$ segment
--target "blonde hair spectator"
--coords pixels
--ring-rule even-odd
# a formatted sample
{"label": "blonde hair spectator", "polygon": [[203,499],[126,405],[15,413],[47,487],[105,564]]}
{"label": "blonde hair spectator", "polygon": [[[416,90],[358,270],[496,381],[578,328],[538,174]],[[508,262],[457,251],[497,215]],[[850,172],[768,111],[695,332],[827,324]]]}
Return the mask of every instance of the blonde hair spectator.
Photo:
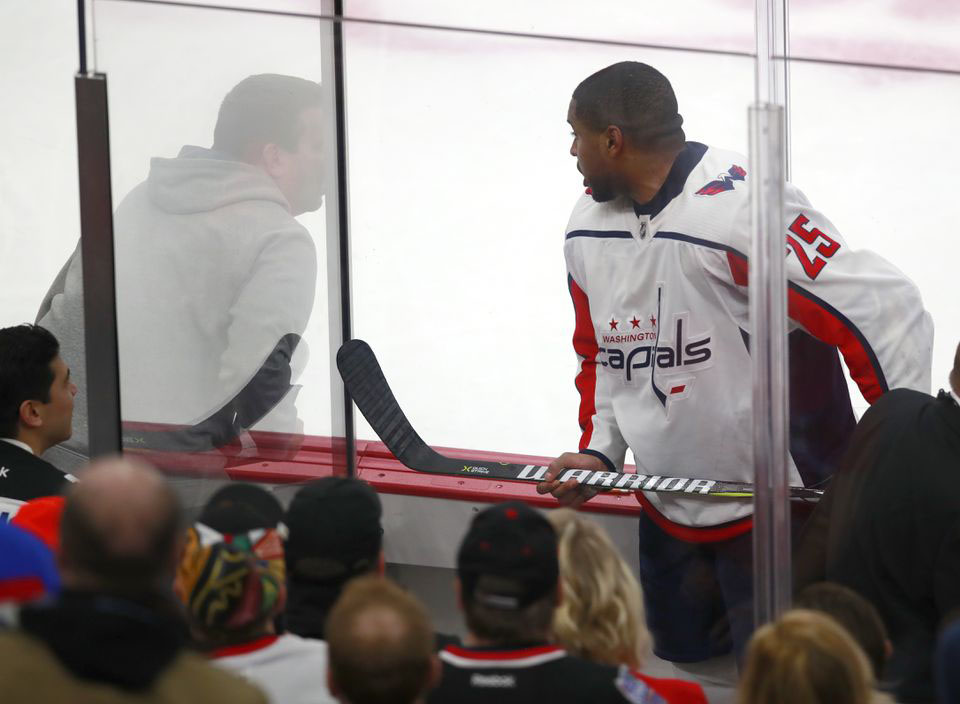
{"label": "blonde hair spectator", "polygon": [[874,699],[872,670],[867,658],[846,630],[830,617],[816,611],[797,609],[786,613],[778,621],[764,625],[755,632],[749,644],[739,691],[739,704],[869,704]]}
{"label": "blonde hair spectator", "polygon": [[598,524],[570,509],[556,509],[547,515],[557,532],[559,547],[559,563],[563,597],[554,617],[553,627],[555,640],[573,654],[597,662],[616,665],[623,664],[639,669],[650,650],[651,638],[646,626],[642,592],[637,580],[603,528]]}

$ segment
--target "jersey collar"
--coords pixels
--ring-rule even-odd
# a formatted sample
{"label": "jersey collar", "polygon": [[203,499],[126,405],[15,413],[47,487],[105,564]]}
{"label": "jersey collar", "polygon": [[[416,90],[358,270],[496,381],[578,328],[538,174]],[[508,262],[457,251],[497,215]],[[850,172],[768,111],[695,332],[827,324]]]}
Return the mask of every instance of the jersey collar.
{"label": "jersey collar", "polygon": [[685,184],[692,170],[698,165],[707,149],[706,145],[696,142],[687,142],[684,148],[676,158],[662,187],[648,203],[642,205],[633,203],[634,211],[638,217],[644,215],[655,217],[676,197],[682,193]]}

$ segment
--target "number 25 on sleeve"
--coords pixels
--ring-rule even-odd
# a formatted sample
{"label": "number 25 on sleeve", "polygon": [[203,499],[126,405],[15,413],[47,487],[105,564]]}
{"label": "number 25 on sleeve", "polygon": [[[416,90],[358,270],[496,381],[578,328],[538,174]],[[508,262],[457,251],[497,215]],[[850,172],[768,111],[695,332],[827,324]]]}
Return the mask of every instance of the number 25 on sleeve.
{"label": "number 25 on sleeve", "polygon": [[[816,279],[819,274],[826,265],[828,260],[839,250],[841,245],[816,227],[809,229],[804,228],[809,223],[809,219],[801,213],[789,226],[790,233],[786,237],[788,245],[793,250],[806,274],[812,280]],[[816,251],[820,256],[816,256],[811,260],[801,245],[793,236],[794,234],[805,242],[811,245],[818,242]]]}

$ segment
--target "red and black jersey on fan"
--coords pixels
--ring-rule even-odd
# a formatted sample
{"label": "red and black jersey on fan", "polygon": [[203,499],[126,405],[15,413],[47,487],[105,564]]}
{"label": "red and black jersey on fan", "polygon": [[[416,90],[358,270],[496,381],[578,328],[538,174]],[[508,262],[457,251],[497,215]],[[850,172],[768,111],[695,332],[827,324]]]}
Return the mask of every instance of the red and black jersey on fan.
{"label": "red and black jersey on fan", "polygon": [[603,704],[607,703],[662,704],[707,704],[701,687],[695,683],[646,677],[627,668],[598,664],[572,656],[560,647],[543,644],[532,644],[508,649],[489,647],[472,648],[449,646],[438,654],[443,662],[443,672],[440,684],[428,697],[428,704],[478,704],[492,702],[499,704],[517,704],[543,701],[552,704]]}

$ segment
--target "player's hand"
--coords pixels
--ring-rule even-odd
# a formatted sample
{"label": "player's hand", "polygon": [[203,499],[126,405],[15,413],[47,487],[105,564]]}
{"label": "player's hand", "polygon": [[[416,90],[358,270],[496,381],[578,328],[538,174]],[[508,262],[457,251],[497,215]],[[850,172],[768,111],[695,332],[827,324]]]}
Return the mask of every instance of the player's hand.
{"label": "player's hand", "polygon": [[576,508],[595,496],[599,491],[594,488],[581,485],[576,479],[570,479],[561,483],[557,478],[560,473],[567,469],[586,469],[596,471],[607,471],[606,465],[596,456],[578,453],[564,453],[548,465],[547,478],[542,482],[538,483],[537,488],[538,493],[543,494],[550,493],[559,501],[560,505],[565,507]]}

